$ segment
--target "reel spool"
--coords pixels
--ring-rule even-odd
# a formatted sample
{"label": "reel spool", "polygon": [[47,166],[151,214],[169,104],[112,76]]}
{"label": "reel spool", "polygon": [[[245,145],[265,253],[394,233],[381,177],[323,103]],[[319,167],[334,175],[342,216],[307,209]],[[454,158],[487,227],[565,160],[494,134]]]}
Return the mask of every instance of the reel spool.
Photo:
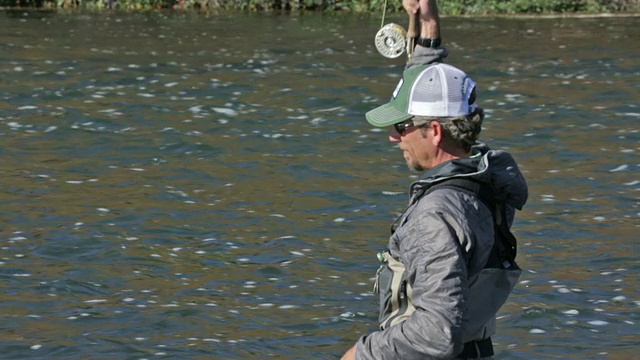
{"label": "reel spool", "polygon": [[381,55],[388,58],[396,58],[400,56],[405,52],[407,45],[407,32],[398,24],[391,23],[384,26],[376,33],[375,40],[375,44],[376,48]]}

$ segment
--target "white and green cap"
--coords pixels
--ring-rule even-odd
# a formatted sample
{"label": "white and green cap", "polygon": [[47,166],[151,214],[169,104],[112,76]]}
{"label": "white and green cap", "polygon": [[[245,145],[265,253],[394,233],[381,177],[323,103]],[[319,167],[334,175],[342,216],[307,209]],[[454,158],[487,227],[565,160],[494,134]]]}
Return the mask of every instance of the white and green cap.
{"label": "white and green cap", "polygon": [[370,124],[377,127],[386,127],[407,120],[414,116],[453,117],[462,116],[470,114],[476,109],[475,82],[463,71],[453,66],[442,63],[432,65],[417,66],[404,70],[402,78],[394,90],[391,101],[366,113],[365,117]]}

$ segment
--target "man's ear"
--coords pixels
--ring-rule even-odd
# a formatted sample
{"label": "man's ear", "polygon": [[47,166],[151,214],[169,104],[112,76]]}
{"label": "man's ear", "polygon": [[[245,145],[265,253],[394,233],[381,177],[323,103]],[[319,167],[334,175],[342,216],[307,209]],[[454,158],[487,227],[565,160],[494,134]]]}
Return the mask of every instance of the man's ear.
{"label": "man's ear", "polygon": [[432,121],[429,125],[429,127],[427,127],[432,129],[433,135],[432,142],[434,146],[439,146],[444,139],[444,130],[440,122],[436,121]]}

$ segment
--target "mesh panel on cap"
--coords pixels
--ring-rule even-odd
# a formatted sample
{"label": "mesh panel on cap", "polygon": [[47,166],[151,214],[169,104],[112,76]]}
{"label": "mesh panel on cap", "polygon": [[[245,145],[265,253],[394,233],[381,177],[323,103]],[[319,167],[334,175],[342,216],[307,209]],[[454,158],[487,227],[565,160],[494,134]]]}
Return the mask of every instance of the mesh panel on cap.
{"label": "mesh panel on cap", "polygon": [[442,63],[441,65],[431,67],[424,72],[416,84],[412,100],[422,102],[444,102],[445,90],[447,96],[446,100],[450,103],[461,103],[464,95],[462,90],[465,74],[450,68],[446,68]]}
{"label": "mesh panel on cap", "polygon": [[470,94],[465,79],[469,79],[467,75],[461,70],[450,65],[441,63],[429,67],[420,74],[412,90],[410,104],[410,112],[415,115],[434,116],[443,117],[465,115],[469,113],[468,97]]}
{"label": "mesh panel on cap", "polygon": [[435,67],[430,67],[421,74],[420,78],[415,85],[412,96],[412,101],[434,103],[443,102],[442,83],[440,74]]}
{"label": "mesh panel on cap", "polygon": [[448,71],[444,73],[447,79],[448,89],[448,98],[450,103],[460,103],[467,100],[464,99],[463,82],[466,76],[463,74],[456,71]]}

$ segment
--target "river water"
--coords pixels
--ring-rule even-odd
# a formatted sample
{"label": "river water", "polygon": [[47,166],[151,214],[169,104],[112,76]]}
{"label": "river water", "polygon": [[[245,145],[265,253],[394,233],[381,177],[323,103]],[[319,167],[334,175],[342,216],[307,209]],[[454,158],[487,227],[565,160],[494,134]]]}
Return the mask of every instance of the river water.
{"label": "river water", "polygon": [[[372,39],[380,24],[379,16],[303,14],[298,16],[159,13],[140,14],[92,13],[62,14],[18,11],[0,13],[0,197],[0,355],[1,359],[336,359],[360,336],[375,329],[377,305],[371,291],[377,252],[385,247],[390,223],[406,203],[408,186],[415,176],[406,169],[401,153],[386,140],[386,132],[369,127],[363,113],[388,99],[405,61],[378,56]],[[618,18],[547,19],[443,18],[443,40],[450,51],[449,62],[465,69],[479,83],[479,100],[487,112],[482,140],[514,155],[530,183],[530,200],[513,227],[520,243],[519,262],[525,273],[499,318],[499,331],[494,337],[497,359],[640,359],[640,300],[638,246],[640,227],[640,80],[640,17]],[[387,19],[405,25],[404,15]]]}

